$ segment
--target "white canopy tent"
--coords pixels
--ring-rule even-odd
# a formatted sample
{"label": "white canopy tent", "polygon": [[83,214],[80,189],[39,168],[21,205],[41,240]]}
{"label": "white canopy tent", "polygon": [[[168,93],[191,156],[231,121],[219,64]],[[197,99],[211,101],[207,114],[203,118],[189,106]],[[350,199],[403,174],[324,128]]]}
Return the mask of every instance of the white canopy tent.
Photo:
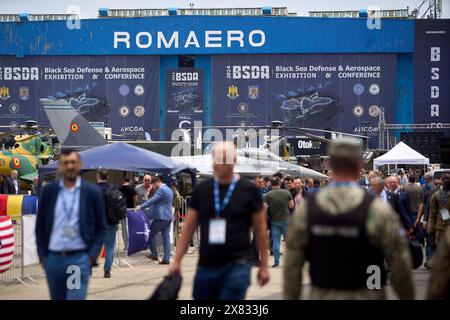
{"label": "white canopy tent", "polygon": [[373,164],[375,170],[378,166],[387,165],[394,165],[397,167],[398,164],[425,165],[424,166],[429,164],[429,159],[413,149],[403,142],[400,142],[389,151],[385,154],[379,157],[374,159]]}

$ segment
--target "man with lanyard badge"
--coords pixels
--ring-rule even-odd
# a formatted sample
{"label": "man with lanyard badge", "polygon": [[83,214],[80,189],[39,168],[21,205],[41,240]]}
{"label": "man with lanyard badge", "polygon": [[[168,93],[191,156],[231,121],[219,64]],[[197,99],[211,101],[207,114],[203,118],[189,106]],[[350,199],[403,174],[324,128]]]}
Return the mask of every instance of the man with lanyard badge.
{"label": "man with lanyard badge", "polygon": [[188,247],[191,237],[200,224],[200,257],[194,282],[193,297],[197,300],[244,300],[247,289],[250,284],[251,268],[251,258],[250,229],[253,228],[257,246],[260,252],[260,263],[258,275],[258,279],[260,286],[265,284],[269,281],[267,249],[267,234],[266,219],[261,194],[254,184],[235,175],[233,171],[236,160],[236,147],[230,142],[221,142],[214,145],[212,152],[214,177],[205,181],[196,187],[190,202],[186,223],[183,228],[174,262],[171,267],[169,273],[181,273],[181,261]]}
{"label": "man with lanyard badge", "polygon": [[450,190],[450,173],[444,173],[442,177],[442,189],[434,193],[431,198],[430,205],[430,209],[428,221],[428,231],[430,235],[434,240],[436,246],[439,246],[440,242],[444,239],[444,235],[446,231],[450,229],[450,216],[449,212],[450,208],[449,194]]}
{"label": "man with lanyard badge", "polygon": [[36,243],[40,261],[45,270],[50,294],[52,300],[81,300],[86,298],[89,278],[90,270],[99,254],[104,240],[106,220],[106,216],[103,195],[98,187],[82,179],[79,175],[82,166],[79,154],[76,150],[68,148],[61,151],[59,163],[59,173],[63,176],[60,180],[47,184],[44,188],[39,202],[36,225]]}

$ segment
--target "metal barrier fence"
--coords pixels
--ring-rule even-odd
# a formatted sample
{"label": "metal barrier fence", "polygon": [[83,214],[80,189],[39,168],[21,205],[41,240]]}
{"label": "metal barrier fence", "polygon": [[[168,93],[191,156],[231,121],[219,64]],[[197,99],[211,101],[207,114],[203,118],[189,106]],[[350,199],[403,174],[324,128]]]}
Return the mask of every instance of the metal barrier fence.
{"label": "metal barrier fence", "polygon": [[[14,233],[14,253],[13,262],[10,268],[5,272],[0,274],[0,284],[10,284],[17,281],[26,286],[29,286],[26,280],[36,283],[38,282],[33,278],[44,273],[43,267],[38,263],[25,266],[23,253],[24,243],[23,235],[24,233],[24,226],[22,222],[21,216],[10,216],[13,221]],[[126,251],[128,234],[126,225],[126,221],[119,223],[116,235],[115,252],[114,251],[113,267],[120,268],[124,266],[132,267],[131,263],[127,261],[127,256]],[[174,226],[173,239],[172,254],[174,254],[183,224],[185,221],[189,203],[191,196],[186,197],[182,197],[182,203],[180,217],[174,220]],[[198,228],[193,237],[194,250],[198,252],[200,241],[200,230]],[[104,257],[99,257],[99,266],[104,264]],[[125,228],[125,234],[122,233]]]}
{"label": "metal barrier fence", "polygon": [[[180,225],[178,231],[179,234],[181,231],[182,226],[186,219],[187,211],[188,213],[189,201],[190,201],[192,197],[191,196],[187,196],[185,197],[181,197],[182,199],[182,210],[180,221],[179,220]],[[194,251],[197,252],[199,251],[200,241],[200,228],[199,226],[194,234],[192,241],[194,247]]]}
{"label": "metal barrier fence", "polygon": [[39,263],[31,264],[25,266],[24,259],[23,251],[24,245],[24,240],[23,236],[24,232],[24,226],[21,216],[11,216],[11,220],[13,221],[14,235],[14,252],[13,261],[11,267],[5,272],[0,274],[0,283],[7,282],[5,283],[10,284],[17,281],[26,286],[30,286],[26,282],[26,280],[30,280],[31,282],[38,283],[33,277],[37,276],[43,273],[44,271]]}

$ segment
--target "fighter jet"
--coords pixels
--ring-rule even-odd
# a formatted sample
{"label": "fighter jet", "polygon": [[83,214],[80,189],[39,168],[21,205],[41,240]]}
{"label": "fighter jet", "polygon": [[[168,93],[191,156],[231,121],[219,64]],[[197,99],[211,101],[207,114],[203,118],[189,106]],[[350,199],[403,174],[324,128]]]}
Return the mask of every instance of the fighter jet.
{"label": "fighter jet", "polygon": [[105,115],[108,111],[109,103],[104,99],[93,96],[88,92],[96,87],[99,83],[92,83],[77,87],[73,90],[66,89],[61,91],[56,92],[53,96],[51,95],[39,100],[42,104],[53,105],[60,105],[64,102],[60,100],[65,100],[89,121],[100,121],[104,120]]}
{"label": "fighter jet", "polygon": [[[74,147],[80,150],[85,150],[97,146],[104,145],[112,141],[105,140],[65,99],[59,99],[61,104],[48,104],[47,101],[39,101],[44,105],[44,109],[58,139],[63,147]],[[248,176],[255,176],[259,174],[270,175],[279,171],[288,174],[321,179],[325,179],[327,177],[315,171],[298,166],[285,161],[268,150],[257,148],[243,148],[238,150],[238,162],[236,168],[236,172]],[[200,176],[208,176],[212,174],[212,159],[210,154],[191,156],[171,157],[172,159],[196,166]]]}
{"label": "fighter jet", "polygon": [[304,95],[296,96],[283,101],[280,107],[284,117],[284,122],[288,124],[293,122],[300,121],[306,122],[314,119],[317,114],[334,116],[342,107],[336,99],[319,95],[319,92],[314,92]]}
{"label": "fighter jet", "polygon": [[174,94],[174,102],[175,100],[178,104],[183,105],[187,104],[198,98],[198,95],[193,93],[193,89],[188,89],[184,91]]}
{"label": "fighter jet", "polygon": [[[323,179],[327,179],[327,176],[313,170],[296,165],[290,163],[282,160],[275,161],[269,160],[260,160],[252,158],[248,156],[244,156],[246,150],[238,150],[237,161],[234,170],[237,173],[243,176],[255,178],[258,175],[270,176],[277,172],[279,172],[293,176],[299,176],[303,178]],[[213,161],[210,154],[204,154],[204,155],[172,157],[172,159],[194,166],[199,172],[200,177],[207,177],[213,175],[212,163]]]}

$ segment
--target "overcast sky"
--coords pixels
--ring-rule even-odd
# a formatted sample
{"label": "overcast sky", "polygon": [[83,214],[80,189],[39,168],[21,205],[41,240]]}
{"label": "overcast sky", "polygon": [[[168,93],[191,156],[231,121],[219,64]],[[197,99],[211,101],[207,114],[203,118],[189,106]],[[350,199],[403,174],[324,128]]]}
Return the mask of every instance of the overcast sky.
{"label": "overcast sky", "polygon": [[[419,6],[424,0],[277,0],[279,1],[271,0],[216,0],[212,1],[200,0],[183,1],[177,0],[148,1],[142,0],[52,0],[0,0],[0,13],[18,13],[22,12],[35,13],[65,13],[68,7],[72,5],[77,5],[80,9],[82,18],[92,18],[97,16],[97,12],[99,7],[118,8],[165,8],[172,7],[185,8],[189,7],[189,3],[194,3],[195,7],[200,8],[229,7],[260,7],[264,5],[275,7],[288,7],[290,12],[297,12],[298,15],[307,16],[309,11],[319,10],[356,10],[370,6],[375,5],[383,9],[404,9],[409,6],[410,11]],[[450,0],[442,0],[443,4],[443,18],[450,18]],[[425,12],[429,0],[425,0],[425,4],[422,6],[421,13]]]}

